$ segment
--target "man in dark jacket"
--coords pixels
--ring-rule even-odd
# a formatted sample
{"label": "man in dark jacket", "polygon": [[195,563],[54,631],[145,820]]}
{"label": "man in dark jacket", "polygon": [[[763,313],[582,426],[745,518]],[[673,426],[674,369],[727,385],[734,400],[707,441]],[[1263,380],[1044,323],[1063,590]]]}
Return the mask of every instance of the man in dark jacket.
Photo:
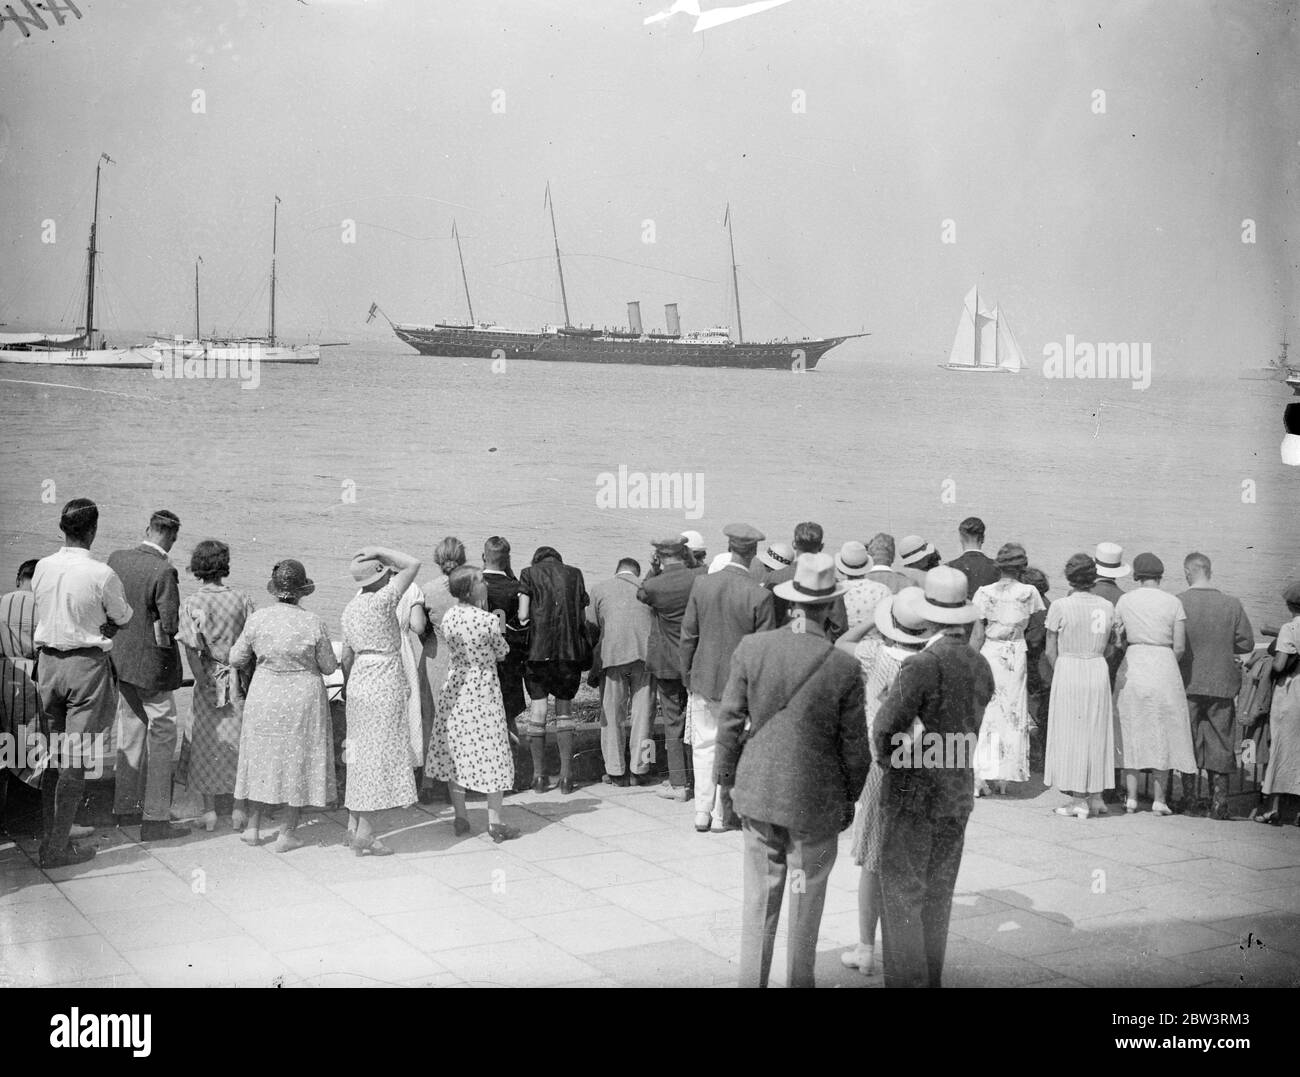
{"label": "man in dark jacket", "polygon": [[[498,616],[509,647],[508,657],[497,664],[497,672],[506,714],[507,726],[513,742],[519,742],[518,720],[529,707],[524,688],[524,671],[529,649],[528,632],[519,625],[518,616],[520,585],[512,570],[510,544],[503,536],[492,536],[486,540],[483,551],[484,579],[487,589],[487,610]],[[515,786],[517,790],[527,789],[532,781],[531,753],[514,751],[516,778]]]}
{"label": "man in dark jacket", "polygon": [[654,610],[655,620],[647,646],[646,668],[656,681],[659,702],[663,712],[666,754],[669,768],[669,780],[657,795],[684,803],[693,799],[693,788],[684,748],[686,689],[681,678],[680,645],[681,626],[692,586],[699,577],[693,572],[686,545],[679,535],[653,542],[660,572],[647,576],[638,590],[637,598]]}
{"label": "man in dark jacket", "polygon": [[721,699],[729,676],[733,652],[743,636],[776,628],[773,594],[749,576],[749,567],[765,535],[747,524],[730,524],[725,528],[731,560],[717,572],[701,576],[691,590],[681,632],[682,677],[689,690],[688,704],[693,733],[692,756],[695,779],[695,829],[700,832],[740,829],[732,809],[730,788],[716,786],[712,778]]}
{"label": "man in dark jacket", "polygon": [[994,691],[993,675],[986,659],[968,646],[965,627],[978,615],[967,599],[967,580],[962,572],[943,565],[926,574],[924,610],[937,636],[922,651],[907,659],[875,719],[875,754],[885,769],[881,797],[883,812],[881,879],[885,985],[889,987],[940,987],[953,893],[961,859],[967,821],[973,806],[973,761],[984,710]]}
{"label": "man in dark jacket", "polygon": [[824,554],[804,554],[798,560],[794,579],[779,586],[776,595],[794,605],[797,614],[782,628],[746,636],[735,649],[719,715],[715,767],[717,784],[734,787],[733,802],[744,826],[744,914],[741,939],[740,986],[761,987],[767,984],[788,866],[793,873],[788,924],[788,986],[813,987],[816,946],[827,884],[838,850],[838,834],[850,821],[870,764],[862,682],[857,661],[829,641],[826,626],[845,587],[836,583],[833,558]]}
{"label": "man in dark jacket", "polygon": [[173,694],[183,677],[176,640],[180,605],[177,571],[167,556],[178,535],[180,520],[164,508],[153,513],[145,533],[145,541],[133,549],[114,551],[107,562],[122,581],[128,603],[137,613],[116,637],[111,655],[119,683],[118,722],[119,741],[116,759],[114,809],[119,825],[131,825],[142,811],[141,842],[185,836],[189,830],[171,825],[172,773],[176,741],[176,708]]}

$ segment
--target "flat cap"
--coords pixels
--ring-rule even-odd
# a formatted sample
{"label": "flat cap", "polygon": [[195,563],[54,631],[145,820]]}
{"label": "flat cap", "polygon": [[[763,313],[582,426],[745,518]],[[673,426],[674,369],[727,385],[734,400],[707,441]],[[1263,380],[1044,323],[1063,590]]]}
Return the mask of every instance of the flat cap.
{"label": "flat cap", "polygon": [[650,543],[658,554],[670,556],[682,556],[687,548],[682,535],[678,534],[654,540]]}
{"label": "flat cap", "polygon": [[722,531],[727,537],[738,542],[756,544],[765,540],[766,536],[756,528],[746,523],[733,523],[725,526]]}

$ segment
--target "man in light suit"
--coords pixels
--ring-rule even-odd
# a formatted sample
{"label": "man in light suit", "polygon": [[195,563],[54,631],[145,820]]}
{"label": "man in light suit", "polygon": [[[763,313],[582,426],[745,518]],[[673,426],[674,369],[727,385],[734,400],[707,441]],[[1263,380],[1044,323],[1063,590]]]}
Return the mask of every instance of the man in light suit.
{"label": "man in light suit", "polygon": [[[621,786],[648,784],[647,773],[654,758],[652,731],[654,712],[653,686],[646,665],[648,644],[655,617],[650,607],[638,600],[640,565],[634,558],[624,558],[618,562],[615,577],[592,586],[586,619],[600,629],[600,661],[603,666],[601,747],[608,783]],[[630,779],[625,770],[625,755],[631,736]]]}
{"label": "man in light suit", "polygon": [[788,923],[788,985],[812,988],[818,935],[828,880],[838,851],[838,833],[852,822],[854,805],[860,795],[870,763],[862,681],[856,659],[831,645],[826,628],[844,586],[836,584],[833,558],[824,554],[804,554],[798,559],[794,579],[779,585],[776,596],[794,604],[797,613],[786,626],[744,637],[735,649],[718,719],[715,779],[720,786],[734,786],[733,801],[744,827],[744,904],[740,964],[740,986],[766,987],[789,864],[793,872]]}
{"label": "man in light suit", "polygon": [[177,515],[165,509],[153,513],[145,533],[145,541],[133,549],[114,551],[107,563],[121,579],[129,604],[137,613],[117,637],[112,655],[120,690],[117,713],[119,740],[115,771],[114,811],[120,826],[133,824],[141,812],[141,842],[185,836],[189,829],[170,824],[172,772],[176,741],[176,710],[173,693],[182,683],[182,670],[176,641],[180,604],[177,571],[168,558],[181,524]]}
{"label": "man in light suit", "polygon": [[714,785],[713,773],[718,717],[734,650],[744,636],[776,627],[773,594],[749,576],[749,568],[764,534],[747,524],[731,524],[724,528],[731,559],[720,571],[700,577],[690,592],[682,626],[680,650],[683,681],[689,690],[688,711],[693,730],[692,750],[695,781],[695,829],[699,832],[741,829],[731,806],[731,789]]}

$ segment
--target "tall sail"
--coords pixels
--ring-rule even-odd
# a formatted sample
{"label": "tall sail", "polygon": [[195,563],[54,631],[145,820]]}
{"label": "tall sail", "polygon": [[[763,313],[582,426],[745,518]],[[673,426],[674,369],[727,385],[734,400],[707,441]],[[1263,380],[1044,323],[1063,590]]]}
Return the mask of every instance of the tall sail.
{"label": "tall sail", "polygon": [[976,350],[976,313],[978,309],[977,287],[972,287],[965,299],[964,307],[959,322],[950,354],[949,366],[974,366]]}
{"label": "tall sail", "polygon": [[976,365],[983,367],[995,367],[997,363],[997,312],[996,308],[991,312],[977,310],[975,316],[977,332],[976,337],[977,344]]}
{"label": "tall sail", "polygon": [[1011,372],[1019,372],[1026,366],[1024,356],[1012,332],[1005,315],[995,308],[997,331],[997,366]]}

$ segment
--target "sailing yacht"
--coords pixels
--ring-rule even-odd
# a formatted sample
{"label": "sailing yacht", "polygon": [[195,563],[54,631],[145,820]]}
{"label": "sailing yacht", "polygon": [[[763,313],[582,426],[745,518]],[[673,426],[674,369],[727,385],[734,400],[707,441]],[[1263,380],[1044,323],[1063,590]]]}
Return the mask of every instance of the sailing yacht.
{"label": "sailing yacht", "polygon": [[94,207],[89,237],[86,288],[85,326],[82,332],[66,333],[32,332],[28,333],[0,333],[0,363],[49,366],[109,367],[125,369],[145,369],[153,366],[153,357],[143,348],[107,346],[95,327],[94,316],[96,281],[98,209],[102,167],[106,163],[114,163],[108,155],[102,153],[96,167]]}
{"label": "sailing yacht", "polygon": [[195,262],[195,328],[193,340],[179,335],[171,339],[156,338],[149,348],[161,364],[189,360],[212,361],[216,363],[254,360],[265,363],[316,365],[320,360],[320,345],[284,345],[278,342],[276,335],[276,263],[278,228],[278,206],[281,200],[276,195],[273,210],[273,235],[270,286],[270,320],[268,336],[238,338],[202,337],[200,330],[199,259]]}
{"label": "sailing yacht", "polygon": [[977,287],[972,287],[965,300],[948,362],[943,368],[966,372],[1017,373],[1025,367],[1024,357],[1005,316],[996,305],[991,311],[980,309]]}

